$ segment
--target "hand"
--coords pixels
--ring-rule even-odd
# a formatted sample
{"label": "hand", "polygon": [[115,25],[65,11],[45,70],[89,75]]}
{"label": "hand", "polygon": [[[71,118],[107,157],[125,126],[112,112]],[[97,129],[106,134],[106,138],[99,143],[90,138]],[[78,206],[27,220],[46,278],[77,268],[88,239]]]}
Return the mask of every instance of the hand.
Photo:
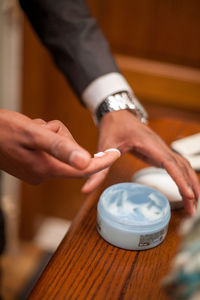
{"label": "hand", "polygon": [[33,120],[21,114],[12,111],[0,110],[0,168],[8,173],[29,183],[34,184],[38,184],[50,178],[56,177],[69,178],[80,178],[87,177],[111,165],[119,156],[116,152],[107,152],[103,157],[97,158],[91,158],[90,154],[87,151],[77,144],[68,130],[60,121],[52,121],[47,123],[41,119]]}
{"label": "hand", "polygon": [[[144,161],[154,166],[166,169],[176,183],[183,198],[185,209],[191,216],[194,212],[194,200],[199,198],[200,190],[198,179],[195,173],[186,159],[172,151],[159,136],[146,125],[141,123],[133,114],[126,110],[122,110],[120,111],[108,113],[102,118],[99,129],[99,143],[98,147],[99,151],[109,148],[114,147],[120,150],[121,153],[130,152]],[[86,193],[92,190],[103,181],[108,171],[108,168],[92,176],[83,187],[82,191]]]}

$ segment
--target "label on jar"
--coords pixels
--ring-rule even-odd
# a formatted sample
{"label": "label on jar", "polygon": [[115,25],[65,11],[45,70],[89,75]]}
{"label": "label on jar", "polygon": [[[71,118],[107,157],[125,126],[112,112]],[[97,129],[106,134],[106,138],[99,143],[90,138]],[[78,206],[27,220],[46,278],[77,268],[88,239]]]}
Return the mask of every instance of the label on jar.
{"label": "label on jar", "polygon": [[164,239],[167,232],[167,230],[168,226],[165,227],[165,228],[157,232],[150,234],[140,235],[139,243],[138,246],[141,247],[145,247],[153,245],[158,244]]}

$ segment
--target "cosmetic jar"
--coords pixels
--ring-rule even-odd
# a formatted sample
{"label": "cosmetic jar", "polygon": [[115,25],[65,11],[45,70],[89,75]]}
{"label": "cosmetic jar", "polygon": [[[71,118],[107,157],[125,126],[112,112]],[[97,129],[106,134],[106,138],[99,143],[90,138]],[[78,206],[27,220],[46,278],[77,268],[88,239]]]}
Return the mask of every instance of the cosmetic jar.
{"label": "cosmetic jar", "polygon": [[115,246],[129,250],[145,250],[156,246],[164,240],[167,233],[168,225],[171,216],[169,202],[163,194],[151,187],[131,182],[129,183],[121,183],[113,185],[106,189],[101,195],[97,207],[97,229],[99,233],[106,241]]}
{"label": "cosmetic jar", "polygon": [[137,183],[142,184],[153,187],[165,195],[169,202],[172,209],[178,209],[183,207],[183,200],[181,195],[176,184],[169,174],[167,173],[165,169],[153,167],[148,167],[140,170],[135,173],[132,178],[132,181]]}

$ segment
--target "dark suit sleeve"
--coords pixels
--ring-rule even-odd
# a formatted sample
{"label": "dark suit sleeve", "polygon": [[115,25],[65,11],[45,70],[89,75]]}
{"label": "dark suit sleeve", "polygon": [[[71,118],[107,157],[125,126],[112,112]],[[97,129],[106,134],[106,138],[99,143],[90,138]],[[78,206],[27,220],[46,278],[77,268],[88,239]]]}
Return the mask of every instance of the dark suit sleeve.
{"label": "dark suit sleeve", "polygon": [[111,54],[107,43],[102,33],[97,24],[96,20],[91,16],[85,0],[20,0],[20,4],[27,15],[34,28],[41,40],[51,53],[54,60],[59,69],[62,71],[72,87],[80,98],[83,91],[91,82],[100,76],[112,72],[119,72]]}

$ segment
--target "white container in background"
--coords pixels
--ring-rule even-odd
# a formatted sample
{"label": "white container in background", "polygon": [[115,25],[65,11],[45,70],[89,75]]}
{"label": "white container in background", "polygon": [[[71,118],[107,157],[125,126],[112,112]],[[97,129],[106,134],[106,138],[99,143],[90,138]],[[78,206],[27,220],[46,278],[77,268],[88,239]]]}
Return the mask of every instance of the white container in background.
{"label": "white container in background", "polygon": [[106,241],[115,246],[130,250],[145,250],[156,246],[164,240],[167,233],[168,225],[171,216],[169,203],[166,197],[158,191],[153,188],[134,183],[120,183],[109,187],[104,191],[100,197],[97,208],[97,229],[99,233]]}
{"label": "white container in background", "polygon": [[169,201],[170,205],[172,209],[176,209],[183,208],[183,200],[181,195],[176,184],[169,174],[167,172],[165,169],[153,167],[148,167],[138,171],[133,175],[132,180],[134,182],[148,186],[150,186],[156,189],[166,196],[166,197]]}

